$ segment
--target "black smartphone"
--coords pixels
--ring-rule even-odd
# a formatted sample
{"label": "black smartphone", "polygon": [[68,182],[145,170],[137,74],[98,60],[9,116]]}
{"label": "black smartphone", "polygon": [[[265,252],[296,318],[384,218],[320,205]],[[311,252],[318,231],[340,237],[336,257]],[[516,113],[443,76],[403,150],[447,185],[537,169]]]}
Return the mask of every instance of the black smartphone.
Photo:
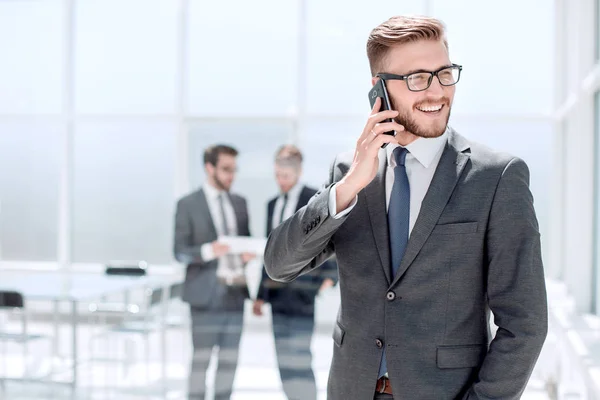
{"label": "black smartphone", "polygon": [[[378,79],[378,80],[369,92],[369,98],[370,104],[372,109],[378,96],[381,98],[381,102],[380,111],[385,111],[391,109],[391,105],[385,84],[383,79]],[[388,131],[383,134],[394,136],[396,136],[396,131]],[[392,122],[392,119],[387,119],[382,122]],[[385,143],[381,146],[384,148],[388,145]]]}

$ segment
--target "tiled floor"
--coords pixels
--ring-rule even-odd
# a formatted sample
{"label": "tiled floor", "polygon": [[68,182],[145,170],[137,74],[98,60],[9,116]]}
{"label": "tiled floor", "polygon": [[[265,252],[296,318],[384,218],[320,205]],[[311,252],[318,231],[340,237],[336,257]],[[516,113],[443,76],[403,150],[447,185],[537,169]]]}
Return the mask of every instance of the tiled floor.
{"label": "tiled floor", "polygon": [[[34,383],[7,382],[5,391],[0,393],[0,398],[11,400],[82,399],[113,399],[124,400],[185,399],[187,368],[191,345],[188,333],[185,329],[171,331],[167,338],[168,357],[166,385],[164,392],[158,386],[160,371],[156,349],[158,345],[157,336],[150,337],[152,350],[150,367],[147,373],[142,362],[134,362],[126,375],[123,368],[110,364],[97,363],[79,368],[80,382],[75,393],[63,385],[45,385]],[[270,318],[259,319],[247,313],[248,327],[242,337],[240,360],[235,382],[234,400],[285,400],[276,367],[273,339],[269,331]],[[319,390],[319,400],[326,400],[325,391],[329,364],[332,351],[332,341],[328,333],[319,331],[313,338],[313,365]],[[113,341],[112,355],[128,355],[136,360],[140,360],[143,348],[138,337],[137,341]],[[522,399],[529,400],[543,400],[547,399],[542,386],[533,380]],[[0,360],[0,372],[4,360],[13,374],[18,374],[22,368],[22,356],[13,354]],[[90,334],[90,327],[85,327],[80,330],[80,350],[89,355],[88,339]],[[60,330],[60,349],[67,349],[70,343],[70,333],[66,327]],[[48,354],[48,345],[40,343],[32,347],[31,351],[40,354]],[[41,357],[42,361],[33,365],[41,369],[46,367],[49,358]],[[49,325],[44,324],[32,327],[32,331],[36,329],[48,330]],[[146,373],[149,374],[151,385],[147,384]],[[110,389],[118,386],[118,390]]]}

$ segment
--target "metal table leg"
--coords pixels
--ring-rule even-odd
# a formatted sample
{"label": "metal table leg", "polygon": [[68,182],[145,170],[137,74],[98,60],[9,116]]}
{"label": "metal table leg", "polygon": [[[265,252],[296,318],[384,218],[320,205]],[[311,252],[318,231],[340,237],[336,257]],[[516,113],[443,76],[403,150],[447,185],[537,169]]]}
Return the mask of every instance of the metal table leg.
{"label": "metal table leg", "polygon": [[78,364],[78,356],[77,333],[77,308],[78,304],[76,300],[72,300],[71,303],[72,308],[71,312],[72,336],[72,344],[73,366],[73,376],[72,385],[74,391],[77,386],[78,374],[77,370]]}

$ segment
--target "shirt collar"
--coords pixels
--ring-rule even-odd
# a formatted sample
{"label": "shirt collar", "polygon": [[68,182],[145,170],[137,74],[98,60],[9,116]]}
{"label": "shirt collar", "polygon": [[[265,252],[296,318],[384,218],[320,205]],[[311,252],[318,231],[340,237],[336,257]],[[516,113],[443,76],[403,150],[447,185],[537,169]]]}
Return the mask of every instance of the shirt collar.
{"label": "shirt collar", "polygon": [[208,183],[206,183],[203,187],[206,196],[211,199],[215,199],[216,200],[219,196],[220,195],[225,192],[214,187]]}
{"label": "shirt collar", "polygon": [[[288,194],[288,199],[291,198],[298,197],[303,187],[303,184],[299,181],[288,191],[287,196]],[[282,192],[280,196],[281,197],[283,198],[284,194]]]}
{"label": "shirt collar", "polygon": [[[446,144],[448,135],[448,127],[441,136],[434,138],[424,138],[420,137],[405,147],[407,148],[410,153],[423,167],[428,168],[431,164],[439,152]],[[394,149],[400,145],[394,143],[390,143],[386,148],[386,153],[388,166],[396,166],[395,161],[392,154]]]}

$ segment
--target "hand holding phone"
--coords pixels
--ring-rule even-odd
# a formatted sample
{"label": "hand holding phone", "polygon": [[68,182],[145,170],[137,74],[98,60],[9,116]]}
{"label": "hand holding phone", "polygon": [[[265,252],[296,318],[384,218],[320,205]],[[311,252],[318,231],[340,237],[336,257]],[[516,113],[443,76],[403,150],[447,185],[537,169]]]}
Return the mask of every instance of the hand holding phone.
{"label": "hand holding phone", "polygon": [[[351,167],[342,179],[336,183],[335,187],[336,193],[336,208],[337,212],[346,209],[356,197],[358,193],[372,181],[377,174],[380,163],[379,158],[381,148],[388,143],[398,143],[396,139],[393,135],[394,131],[403,131],[405,128],[394,120],[398,116],[398,112],[393,110],[380,111],[381,98],[375,97],[375,101],[368,119],[359,138],[358,139]],[[388,131],[392,132],[392,134],[381,134]]]}
{"label": "hand holding phone", "polygon": [[[383,79],[378,79],[375,84],[369,92],[369,100],[372,109],[374,106],[375,102],[378,97],[381,98],[381,104],[379,112],[388,110],[392,109],[387,90],[385,83]],[[396,136],[396,131],[388,131],[383,133],[387,135]],[[392,119],[387,119],[381,122],[392,122]],[[384,148],[388,145],[385,143],[380,147]]]}

